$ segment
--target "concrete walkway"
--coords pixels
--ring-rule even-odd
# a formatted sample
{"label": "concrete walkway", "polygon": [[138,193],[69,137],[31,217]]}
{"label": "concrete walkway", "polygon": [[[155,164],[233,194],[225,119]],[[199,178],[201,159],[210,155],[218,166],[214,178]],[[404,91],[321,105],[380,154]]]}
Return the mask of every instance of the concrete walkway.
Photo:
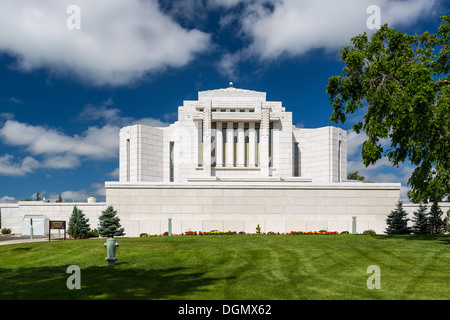
{"label": "concrete walkway", "polygon": [[0,235],[0,245],[16,244],[20,243],[39,242],[47,241],[48,243],[48,237],[33,237],[35,238],[31,239],[28,237],[24,237],[17,235],[10,234],[6,235]]}

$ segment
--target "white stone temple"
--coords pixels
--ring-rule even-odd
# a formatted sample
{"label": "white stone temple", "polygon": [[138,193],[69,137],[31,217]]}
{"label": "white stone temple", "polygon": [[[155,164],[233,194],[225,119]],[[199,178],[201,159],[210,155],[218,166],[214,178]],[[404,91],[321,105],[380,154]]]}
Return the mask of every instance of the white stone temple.
{"label": "white stone temple", "polygon": [[[142,233],[161,234],[168,231],[168,220],[171,219],[172,231],[176,235],[188,231],[208,231],[215,230],[254,233],[258,224],[263,232],[320,231],[351,231],[356,220],[356,233],[371,229],[379,233],[385,232],[387,215],[393,210],[400,196],[401,183],[367,183],[347,181],[347,135],[345,130],[331,126],[313,129],[297,128],[292,123],[292,114],[279,101],[267,101],[266,93],[235,88],[231,84],[228,88],[198,92],[198,100],[184,102],[178,109],[178,121],[167,127],[152,127],[139,124],[122,128],[119,135],[119,158],[120,174],[119,181],[105,181],[106,201],[101,203],[78,203],[92,223],[98,221],[98,217],[107,205],[114,205],[127,236],[138,236]],[[34,214],[49,220],[69,220],[73,205],[69,203],[44,203],[26,201],[15,204],[2,204],[2,226],[10,226],[14,233],[22,233],[26,217]]]}
{"label": "white stone temple", "polygon": [[136,125],[123,128],[120,133],[120,182],[180,182],[209,181],[276,181],[317,182],[330,183],[345,180],[347,175],[346,131],[336,127],[326,127],[315,129],[296,128],[292,123],[292,113],[286,111],[281,102],[266,101],[266,92],[230,88],[199,92],[197,101],[186,101],[178,110],[178,121],[168,127],[159,128],[142,125]]}
{"label": "white stone temple", "polygon": [[143,125],[135,125],[123,128],[120,133],[120,178],[118,182],[106,182],[106,203],[115,205],[128,232],[136,235],[140,233],[159,234],[168,230],[168,218],[172,219],[174,232],[221,230],[254,233],[258,224],[263,232],[317,231],[323,229],[331,231],[351,231],[353,218],[356,217],[359,232],[369,229],[384,232],[386,215],[395,207],[400,194],[400,184],[386,184],[347,182],[347,132],[334,126],[312,129],[297,128],[292,123],[292,115],[279,101],[267,101],[266,93],[235,88],[231,84],[228,88],[198,92],[198,100],[184,102],[178,109],[178,121],[167,127],[151,127]]}

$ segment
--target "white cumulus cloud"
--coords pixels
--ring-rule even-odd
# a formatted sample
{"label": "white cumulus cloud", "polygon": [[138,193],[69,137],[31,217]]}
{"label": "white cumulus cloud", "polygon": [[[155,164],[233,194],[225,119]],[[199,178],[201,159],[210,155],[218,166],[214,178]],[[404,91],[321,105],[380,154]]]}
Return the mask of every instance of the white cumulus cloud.
{"label": "white cumulus cloud", "polygon": [[377,5],[380,9],[380,24],[388,23],[390,27],[396,27],[411,24],[427,15],[436,6],[437,0],[424,1],[420,0],[338,0],[334,1],[324,0],[256,0],[249,2],[241,2],[246,6],[239,14],[233,13],[233,21],[240,21],[240,31],[239,35],[248,45],[233,53],[237,59],[232,58],[228,52],[223,55],[224,62],[218,64],[218,69],[226,74],[236,74],[228,68],[230,61],[255,59],[261,61],[268,61],[277,59],[284,56],[299,56],[313,49],[323,49],[329,52],[335,52],[343,46],[350,43],[351,38],[364,32],[370,33],[375,30],[370,30],[367,26],[367,20],[371,17],[371,13],[367,13],[367,8],[372,5]]}
{"label": "white cumulus cloud", "polygon": [[[188,30],[183,28],[168,16],[162,13],[156,0],[116,0],[112,1],[102,0],[48,0],[44,1],[22,0],[1,0],[0,5],[0,50],[17,57],[16,67],[24,71],[46,68],[53,74],[69,76],[96,85],[125,85],[153,72],[163,70],[168,67],[177,67],[185,65],[191,61],[197,53],[204,52],[210,48],[210,35],[195,29]],[[75,4],[80,10],[80,28],[71,30],[67,26],[67,20],[72,21],[73,12],[67,12],[67,8]]]}
{"label": "white cumulus cloud", "polygon": [[37,160],[31,157],[26,157],[21,161],[14,161],[14,156],[7,154],[0,157],[0,175],[13,176],[23,176],[39,167],[39,164]]}
{"label": "white cumulus cloud", "polygon": [[110,158],[117,156],[118,140],[118,127],[107,125],[101,128],[95,127],[90,127],[80,135],[69,136],[57,130],[37,125],[31,125],[13,120],[8,120],[0,130],[0,138],[8,145],[25,147],[25,150],[35,155],[48,155],[69,154],[77,156],[83,156],[95,159]]}
{"label": "white cumulus cloud", "polygon": [[111,107],[113,103],[111,98],[97,106],[88,103],[77,118],[84,123],[92,121],[96,123],[78,134],[69,135],[58,129],[42,125],[33,125],[16,120],[12,117],[7,118],[0,130],[0,141],[7,145],[22,148],[25,152],[30,154],[22,160],[15,159],[11,154],[0,155],[0,175],[22,176],[32,172],[39,168],[64,169],[72,169],[78,167],[84,160],[107,160],[117,158],[119,154],[119,136],[120,128],[130,125],[139,124],[162,127],[168,126],[169,123],[153,118],[139,118],[121,116],[121,110]]}

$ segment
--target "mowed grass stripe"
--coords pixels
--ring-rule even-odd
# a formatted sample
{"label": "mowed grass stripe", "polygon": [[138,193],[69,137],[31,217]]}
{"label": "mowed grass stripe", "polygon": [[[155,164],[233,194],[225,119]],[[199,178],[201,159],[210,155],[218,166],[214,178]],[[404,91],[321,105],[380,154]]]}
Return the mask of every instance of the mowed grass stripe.
{"label": "mowed grass stripe", "polygon": [[[450,263],[450,236],[381,236],[345,235],[271,235],[253,236],[184,236],[141,238],[119,238],[118,261],[115,267],[108,269],[106,261],[105,239],[72,240],[0,246],[0,299],[231,299],[274,299],[450,299],[450,274],[448,270]],[[78,265],[81,270],[81,290],[69,290],[66,286],[67,275],[66,270],[69,265]],[[369,265],[379,265],[381,273],[381,290],[369,290],[365,284],[370,275],[366,272]]]}

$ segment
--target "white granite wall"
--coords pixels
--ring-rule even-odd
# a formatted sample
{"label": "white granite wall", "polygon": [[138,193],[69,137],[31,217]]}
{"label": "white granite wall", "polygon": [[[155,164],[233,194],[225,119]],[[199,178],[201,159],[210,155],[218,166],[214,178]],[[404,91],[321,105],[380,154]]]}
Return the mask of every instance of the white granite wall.
{"label": "white granite wall", "polygon": [[[26,215],[45,215],[48,220],[64,220],[68,224],[74,205],[81,209],[88,219],[91,229],[98,228],[99,219],[98,218],[103,210],[106,208],[105,203],[100,202],[92,203],[83,202],[81,203],[47,203],[40,201],[19,201],[18,203],[10,204],[0,204],[1,214],[2,228],[10,228],[12,233],[17,234],[22,234],[22,227],[23,217]],[[52,234],[57,232],[57,230],[51,230]]]}
{"label": "white granite wall", "polygon": [[129,236],[137,236],[141,233],[158,234],[167,231],[168,218],[172,218],[173,232],[222,230],[243,231],[253,233],[258,223],[264,232],[315,231],[322,229],[333,231],[351,231],[352,216],[357,216],[357,233],[371,228],[378,233],[384,233],[386,216],[395,206],[400,194],[400,184],[381,184],[343,183],[325,184],[280,182],[260,183],[228,183],[224,182],[214,183],[178,183],[174,184],[160,183],[122,183],[106,182],[107,204],[113,204],[118,211]]}
{"label": "white granite wall", "polygon": [[135,125],[123,128],[120,132],[119,143],[119,162],[120,160],[119,175],[120,181],[162,181],[164,169],[163,155],[164,149],[163,144],[164,128],[151,127],[143,125]]}
{"label": "white granite wall", "polygon": [[[347,136],[345,130],[332,126],[314,129],[304,129],[294,128],[293,133],[295,141],[299,143],[300,153],[300,168],[301,176],[312,178],[313,182],[321,182],[325,183],[338,182],[339,176],[341,181],[346,180],[347,174]],[[340,157],[338,156],[339,148],[339,139],[341,139],[341,153]],[[337,160],[340,159],[340,166]]]}

